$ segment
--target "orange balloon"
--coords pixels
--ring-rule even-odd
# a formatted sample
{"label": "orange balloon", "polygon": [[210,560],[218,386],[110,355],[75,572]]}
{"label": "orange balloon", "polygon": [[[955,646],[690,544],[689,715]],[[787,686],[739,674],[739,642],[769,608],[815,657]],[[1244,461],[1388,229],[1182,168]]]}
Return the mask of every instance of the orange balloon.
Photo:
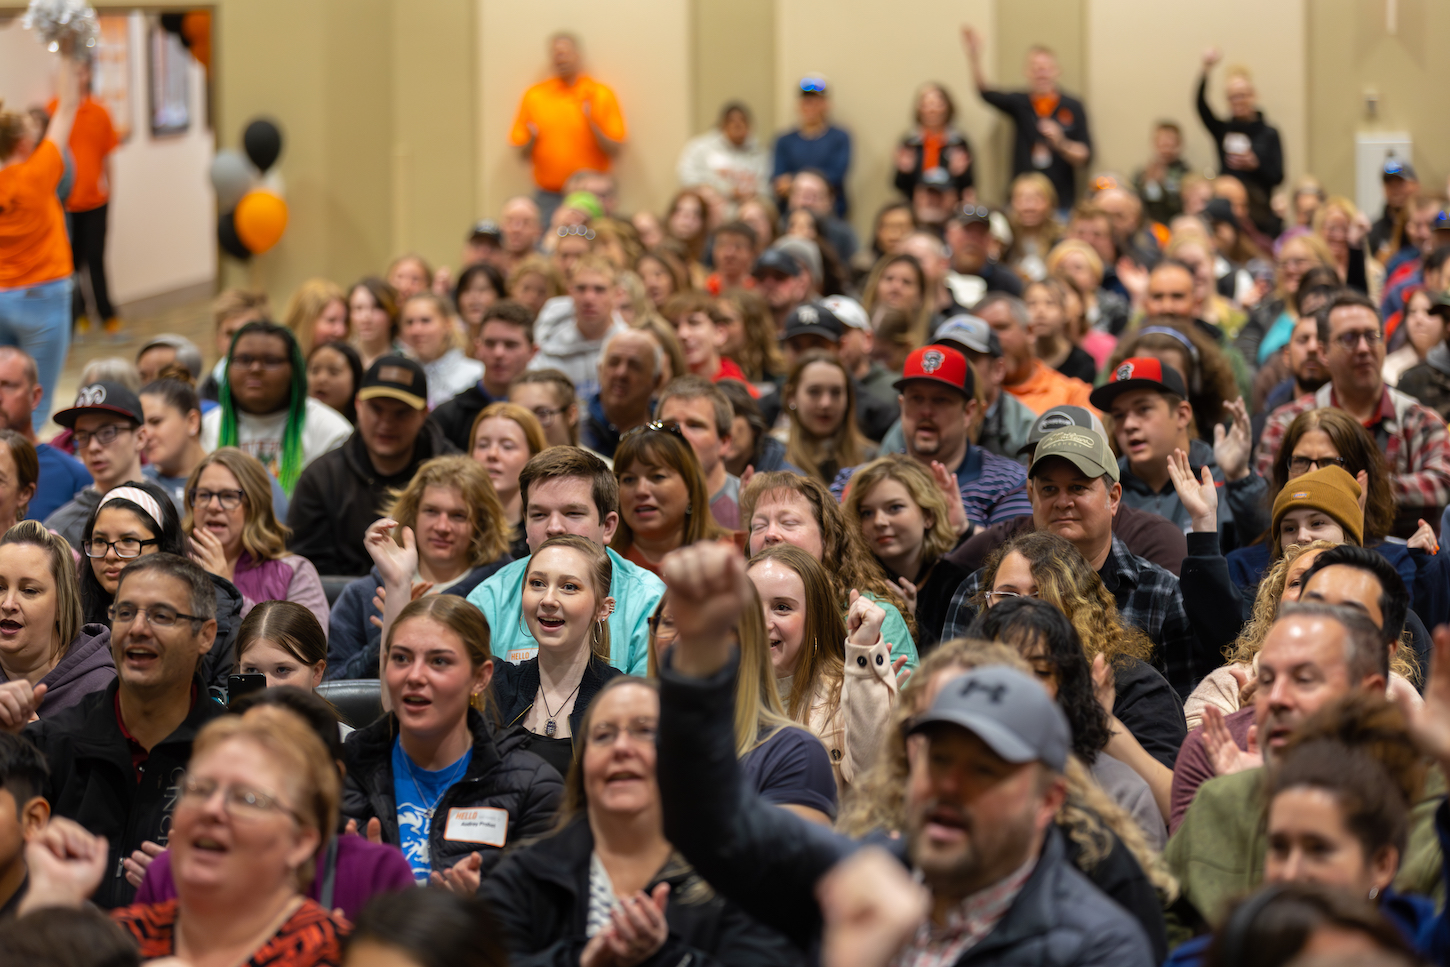
{"label": "orange balloon", "polygon": [[247,193],[236,206],[234,220],[238,237],[254,255],[269,251],[281,238],[288,223],[288,210],[286,202],[279,196],[270,191],[258,189]]}

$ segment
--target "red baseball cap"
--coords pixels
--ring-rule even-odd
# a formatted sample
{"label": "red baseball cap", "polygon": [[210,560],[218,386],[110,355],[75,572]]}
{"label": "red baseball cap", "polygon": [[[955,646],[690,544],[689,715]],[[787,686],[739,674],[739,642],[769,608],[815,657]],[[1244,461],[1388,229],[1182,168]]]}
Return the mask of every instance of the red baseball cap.
{"label": "red baseball cap", "polygon": [[1163,393],[1170,393],[1185,399],[1188,395],[1182,375],[1174,368],[1153,357],[1132,357],[1122,361],[1112,372],[1108,382],[1094,389],[1089,398],[1092,405],[1103,412],[1107,412],[1113,400],[1122,393],[1134,390],[1151,390]]}
{"label": "red baseball cap", "polygon": [[932,381],[946,385],[965,395],[969,400],[974,398],[974,377],[973,372],[964,355],[957,350],[944,345],[932,344],[914,350],[905,361],[902,377],[893,383],[894,388],[901,390],[909,382],[917,380]]}

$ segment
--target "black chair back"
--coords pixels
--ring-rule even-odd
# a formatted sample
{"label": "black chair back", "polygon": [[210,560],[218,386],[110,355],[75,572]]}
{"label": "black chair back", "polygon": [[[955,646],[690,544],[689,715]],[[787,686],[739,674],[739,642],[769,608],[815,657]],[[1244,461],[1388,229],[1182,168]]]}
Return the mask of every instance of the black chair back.
{"label": "black chair back", "polygon": [[343,589],[350,583],[358,579],[358,576],[335,575],[319,575],[320,579],[329,607],[334,606]]}
{"label": "black chair back", "polygon": [[366,727],[382,716],[381,684],[378,679],[360,679],[356,680],[338,680],[321,683],[315,690],[317,695],[331,703],[338,712],[344,723],[358,729]]}

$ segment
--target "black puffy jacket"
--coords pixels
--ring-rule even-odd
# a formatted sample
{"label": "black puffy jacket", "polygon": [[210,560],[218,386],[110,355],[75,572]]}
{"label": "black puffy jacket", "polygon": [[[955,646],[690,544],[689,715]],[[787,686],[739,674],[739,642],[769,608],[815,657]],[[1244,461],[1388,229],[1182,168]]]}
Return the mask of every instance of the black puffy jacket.
{"label": "black puffy jacket", "polygon": [[[506,929],[514,967],[576,967],[586,939],[590,870],[594,839],[588,821],[581,817],[558,833],[508,855],[484,884],[480,891]],[[805,964],[802,954],[781,935],[762,926],[733,904],[709,892],[698,898],[692,895],[706,888],[699,876],[676,853],[644,889],[650,894],[661,881],[671,885],[665,913],[670,935],[661,949],[640,967],[703,967],[737,965],[741,967],[767,967]]]}
{"label": "black puffy jacket", "polygon": [[[562,780],[556,770],[534,754],[524,750],[522,729],[508,729],[495,737],[483,716],[470,708],[467,721],[473,736],[472,758],[465,775],[445,792],[437,804],[429,835],[429,854],[433,871],[444,871],[474,851],[481,854],[483,875],[487,877],[505,851],[522,841],[545,834],[553,825],[562,793]],[[346,773],[341,809],[344,820],[356,820],[360,829],[374,816],[381,821],[383,842],[400,845],[391,751],[398,732],[397,716],[390,714],[348,736],[344,749]],[[447,820],[451,808],[502,808],[509,814],[504,848],[469,842],[456,842],[445,839]]]}

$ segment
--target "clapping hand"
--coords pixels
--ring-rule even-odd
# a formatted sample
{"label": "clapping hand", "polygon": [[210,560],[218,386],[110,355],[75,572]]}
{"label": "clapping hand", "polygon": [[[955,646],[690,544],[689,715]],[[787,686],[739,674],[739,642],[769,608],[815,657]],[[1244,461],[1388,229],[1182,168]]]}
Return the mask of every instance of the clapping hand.
{"label": "clapping hand", "polygon": [[1438,537],[1433,527],[1423,519],[1419,519],[1417,530],[1407,542],[1407,547],[1419,549],[1433,555],[1438,553]]}
{"label": "clapping hand", "polygon": [[1169,474],[1181,503],[1190,516],[1192,532],[1217,533],[1217,488],[1210,469],[1206,466],[1202,467],[1200,478],[1195,478],[1187,455],[1182,449],[1175,449],[1174,453],[1167,458]]}
{"label": "clapping hand", "polygon": [[140,849],[133,851],[130,857],[125,858],[122,865],[125,871],[125,879],[134,887],[140,889],[146,870],[158,855],[166,849],[162,846],[149,840],[142,843]]}
{"label": "clapping hand", "polygon": [[[383,844],[380,818],[372,817],[367,822],[365,829],[366,838],[372,843],[379,845]],[[350,818],[345,825],[344,835],[357,836],[362,835],[359,831],[357,821]]]}
{"label": "clapping hand", "polygon": [[925,920],[930,909],[931,898],[926,888],[915,881],[901,863],[880,847],[865,847],[834,866],[818,883],[816,891],[824,923],[821,958],[822,967],[885,967]]}
{"label": "clapping hand", "polygon": [[1423,704],[1417,705],[1409,696],[1397,693],[1395,697],[1407,721],[1412,738],[1422,752],[1436,760],[1443,769],[1450,769],[1450,626],[1440,625],[1432,631],[1433,652],[1423,694]]}
{"label": "clapping hand", "polygon": [[430,876],[431,886],[446,888],[461,896],[470,897],[476,894],[481,881],[481,867],[482,859],[479,853],[473,852],[445,871],[433,871]]}
{"label": "clapping hand", "polygon": [[1205,73],[1222,60],[1222,52],[1216,47],[1209,47],[1204,52],[1202,56],[1202,63]]}
{"label": "clapping hand", "polygon": [[1232,427],[1226,430],[1221,424],[1214,427],[1214,450],[1215,458],[1227,481],[1236,481],[1249,476],[1249,461],[1252,443],[1252,427],[1244,400],[1240,398],[1234,401],[1225,403],[1223,408],[1231,415]]}
{"label": "clapping hand", "polygon": [[951,472],[940,461],[932,461],[930,467],[933,479],[946,501],[948,509],[948,524],[956,535],[960,536],[969,532],[972,526],[967,514],[956,474]]}
{"label": "clapping hand", "polygon": [[704,678],[718,671],[727,662],[733,643],[733,634],[741,616],[753,598],[743,559],[732,543],[709,541],[685,546],[670,553],[663,559],[661,575],[667,587],[678,640],[671,653],[673,667],[683,674]]}
{"label": "clapping hand", "polygon": [[26,680],[22,678],[0,684],[0,730],[18,734],[28,723],[37,719],[37,710],[49,688],[46,684],[32,685]]}
{"label": "clapping hand", "polygon": [[653,956],[662,948],[669,935],[669,928],[665,913],[670,891],[669,883],[659,883],[650,895],[640,891],[619,901],[612,910],[610,924],[587,943],[580,957],[580,967],[634,967]]}
{"label": "clapping hand", "polygon": [[370,525],[365,534],[364,545],[377,567],[386,587],[406,587],[418,569],[418,554],[413,530],[405,526],[401,528],[401,546],[393,537],[393,530],[399,527],[398,522],[390,518],[383,518]]}
{"label": "clapping hand", "polygon": [[1215,706],[1207,704],[1204,708],[1202,740],[1217,776],[1230,775],[1262,766],[1264,761],[1257,744],[1257,726],[1251,726],[1248,735],[1247,750],[1239,748],[1228,729],[1222,711]]}

